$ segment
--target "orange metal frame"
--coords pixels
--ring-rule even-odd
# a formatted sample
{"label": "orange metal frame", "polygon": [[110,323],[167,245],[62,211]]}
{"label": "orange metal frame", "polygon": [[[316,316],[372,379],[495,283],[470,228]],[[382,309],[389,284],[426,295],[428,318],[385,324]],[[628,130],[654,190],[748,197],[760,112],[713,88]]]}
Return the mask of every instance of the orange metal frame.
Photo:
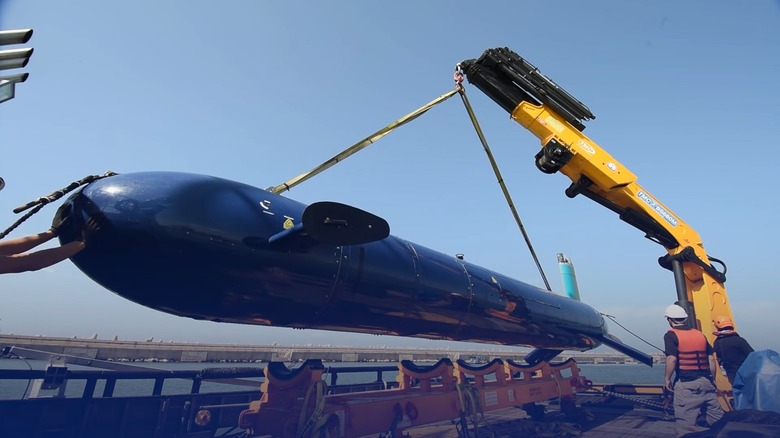
{"label": "orange metal frame", "polygon": [[476,367],[459,360],[454,364],[448,359],[442,359],[436,365],[418,366],[410,361],[403,361],[399,364],[398,389],[324,395],[320,398],[310,397],[313,388],[321,384],[324,368],[320,361],[308,361],[296,370],[289,370],[280,363],[271,363],[265,370],[266,379],[261,388],[263,396],[240,415],[239,426],[250,431],[253,436],[266,435],[285,438],[298,436],[305,423],[326,429],[334,436],[349,438],[377,433],[402,432],[411,427],[429,424],[444,420],[468,417],[481,412],[531,404],[561,397],[572,400],[577,389],[586,388],[589,382],[579,375],[579,369],[573,359],[554,366],[544,362],[534,366],[521,365],[508,360],[495,359],[487,365]]}

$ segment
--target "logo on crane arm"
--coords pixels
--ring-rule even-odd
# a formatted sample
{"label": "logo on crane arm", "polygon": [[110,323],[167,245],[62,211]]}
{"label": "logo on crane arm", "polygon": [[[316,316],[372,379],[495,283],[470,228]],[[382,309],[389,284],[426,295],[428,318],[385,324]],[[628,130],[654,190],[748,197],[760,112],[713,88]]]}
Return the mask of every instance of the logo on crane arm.
{"label": "logo on crane arm", "polygon": [[547,126],[559,133],[563,132],[565,128],[564,125],[557,120],[552,116],[548,116],[543,120],[536,118],[542,125]]}
{"label": "logo on crane arm", "polygon": [[595,148],[591,145],[583,140],[578,140],[577,145],[591,155],[594,155],[596,152]]}
{"label": "logo on crane arm", "polygon": [[668,222],[673,226],[677,226],[679,220],[670,213],[665,209],[655,200],[650,196],[644,192],[640,190],[637,194],[637,196],[651,207],[655,211]]}

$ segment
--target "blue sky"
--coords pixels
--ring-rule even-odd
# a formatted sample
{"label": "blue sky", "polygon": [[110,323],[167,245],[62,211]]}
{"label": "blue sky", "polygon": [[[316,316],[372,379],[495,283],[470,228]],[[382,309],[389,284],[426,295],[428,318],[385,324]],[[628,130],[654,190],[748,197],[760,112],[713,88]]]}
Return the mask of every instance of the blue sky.
{"label": "blue sky", "polygon": [[[11,209],[92,173],[164,170],[209,174],[264,187],[276,185],[312,168],[372,132],[451,89],[453,65],[493,47],[506,46],[519,53],[590,108],[597,117],[584,132],[637,175],[640,184],[700,233],[709,254],[725,261],[729,267],[726,285],[738,329],[757,349],[780,347],[774,332],[777,328],[777,193],[780,84],[780,3],[776,1],[537,2],[519,1],[470,2],[260,1],[37,2],[15,0],[0,2],[0,29],[34,28],[29,80],[17,87],[17,98],[0,105],[0,174],[8,185],[0,194],[0,218],[3,229],[18,219]],[[543,285],[459,98],[453,98],[372,146],[287,194],[302,202],[333,200],[350,204],[387,218],[393,234],[448,254],[463,253],[469,261],[533,284]],[[665,251],[607,210],[584,198],[566,198],[567,177],[541,174],[532,163],[540,142],[473,86],[466,90],[554,290],[562,290],[555,255],[563,251],[575,262],[582,299],[659,347],[666,327],[662,310],[676,298],[672,274],[656,264]],[[103,290],[67,261],[41,271],[0,276],[0,331],[6,333],[132,339],[156,339],[206,342],[438,346],[434,341],[199,322],[150,310]],[[56,207],[50,206],[12,233],[9,239],[47,229]],[[655,351],[612,324],[612,332],[643,351]]]}

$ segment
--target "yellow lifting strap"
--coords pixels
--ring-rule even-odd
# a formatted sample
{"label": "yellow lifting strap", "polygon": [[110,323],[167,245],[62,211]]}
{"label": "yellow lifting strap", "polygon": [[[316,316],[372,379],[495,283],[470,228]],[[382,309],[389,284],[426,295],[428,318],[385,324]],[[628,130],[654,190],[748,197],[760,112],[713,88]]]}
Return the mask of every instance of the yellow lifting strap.
{"label": "yellow lifting strap", "polygon": [[417,118],[435,106],[447,100],[455,94],[459,92],[474,127],[486,153],[516,222],[523,236],[547,289],[552,290],[521,220],[506,186],[497,164],[487,143],[471,106],[465,94],[465,90],[462,85],[463,79],[463,71],[458,64],[455,69],[454,78],[456,85],[454,89],[438,97],[412,112],[393,122],[351,146],[309,171],[293,178],[277,186],[268,188],[269,193],[279,194],[315,176],[336,164],[377,141],[397,128]]}
{"label": "yellow lifting strap", "polygon": [[448,99],[458,92],[459,87],[456,88],[442,95],[414,111],[395,121],[358,142],[311,170],[274,187],[267,189],[272,193],[277,194],[286,191],[320,173],[373,143],[391,132],[395,129],[415,119],[423,114],[436,105]]}

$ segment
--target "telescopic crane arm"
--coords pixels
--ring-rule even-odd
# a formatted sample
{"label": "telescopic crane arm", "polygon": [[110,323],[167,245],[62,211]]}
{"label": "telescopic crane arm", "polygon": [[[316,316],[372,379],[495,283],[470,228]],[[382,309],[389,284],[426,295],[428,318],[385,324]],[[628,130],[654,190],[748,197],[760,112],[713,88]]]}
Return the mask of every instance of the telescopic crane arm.
{"label": "telescopic crane arm", "polygon": [[724,286],[725,273],[714,268],[710,262],[723,263],[707,256],[698,233],[637,183],[637,177],[608,153],[583,133],[583,122],[595,118],[588,108],[544,75],[534,66],[506,47],[486,50],[480,58],[464,61],[460,64],[469,81],[511,114],[511,118],[526,128],[541,140],[542,148],[535,156],[535,165],[544,173],[560,172],[573,181],[564,193],[572,198],[580,194],[617,213],[621,219],[644,232],[646,237],[665,247],[668,253],[659,259],[660,264],[673,272],[679,301],[693,317],[689,318],[713,343],[712,323],[718,315],[733,318]]}

